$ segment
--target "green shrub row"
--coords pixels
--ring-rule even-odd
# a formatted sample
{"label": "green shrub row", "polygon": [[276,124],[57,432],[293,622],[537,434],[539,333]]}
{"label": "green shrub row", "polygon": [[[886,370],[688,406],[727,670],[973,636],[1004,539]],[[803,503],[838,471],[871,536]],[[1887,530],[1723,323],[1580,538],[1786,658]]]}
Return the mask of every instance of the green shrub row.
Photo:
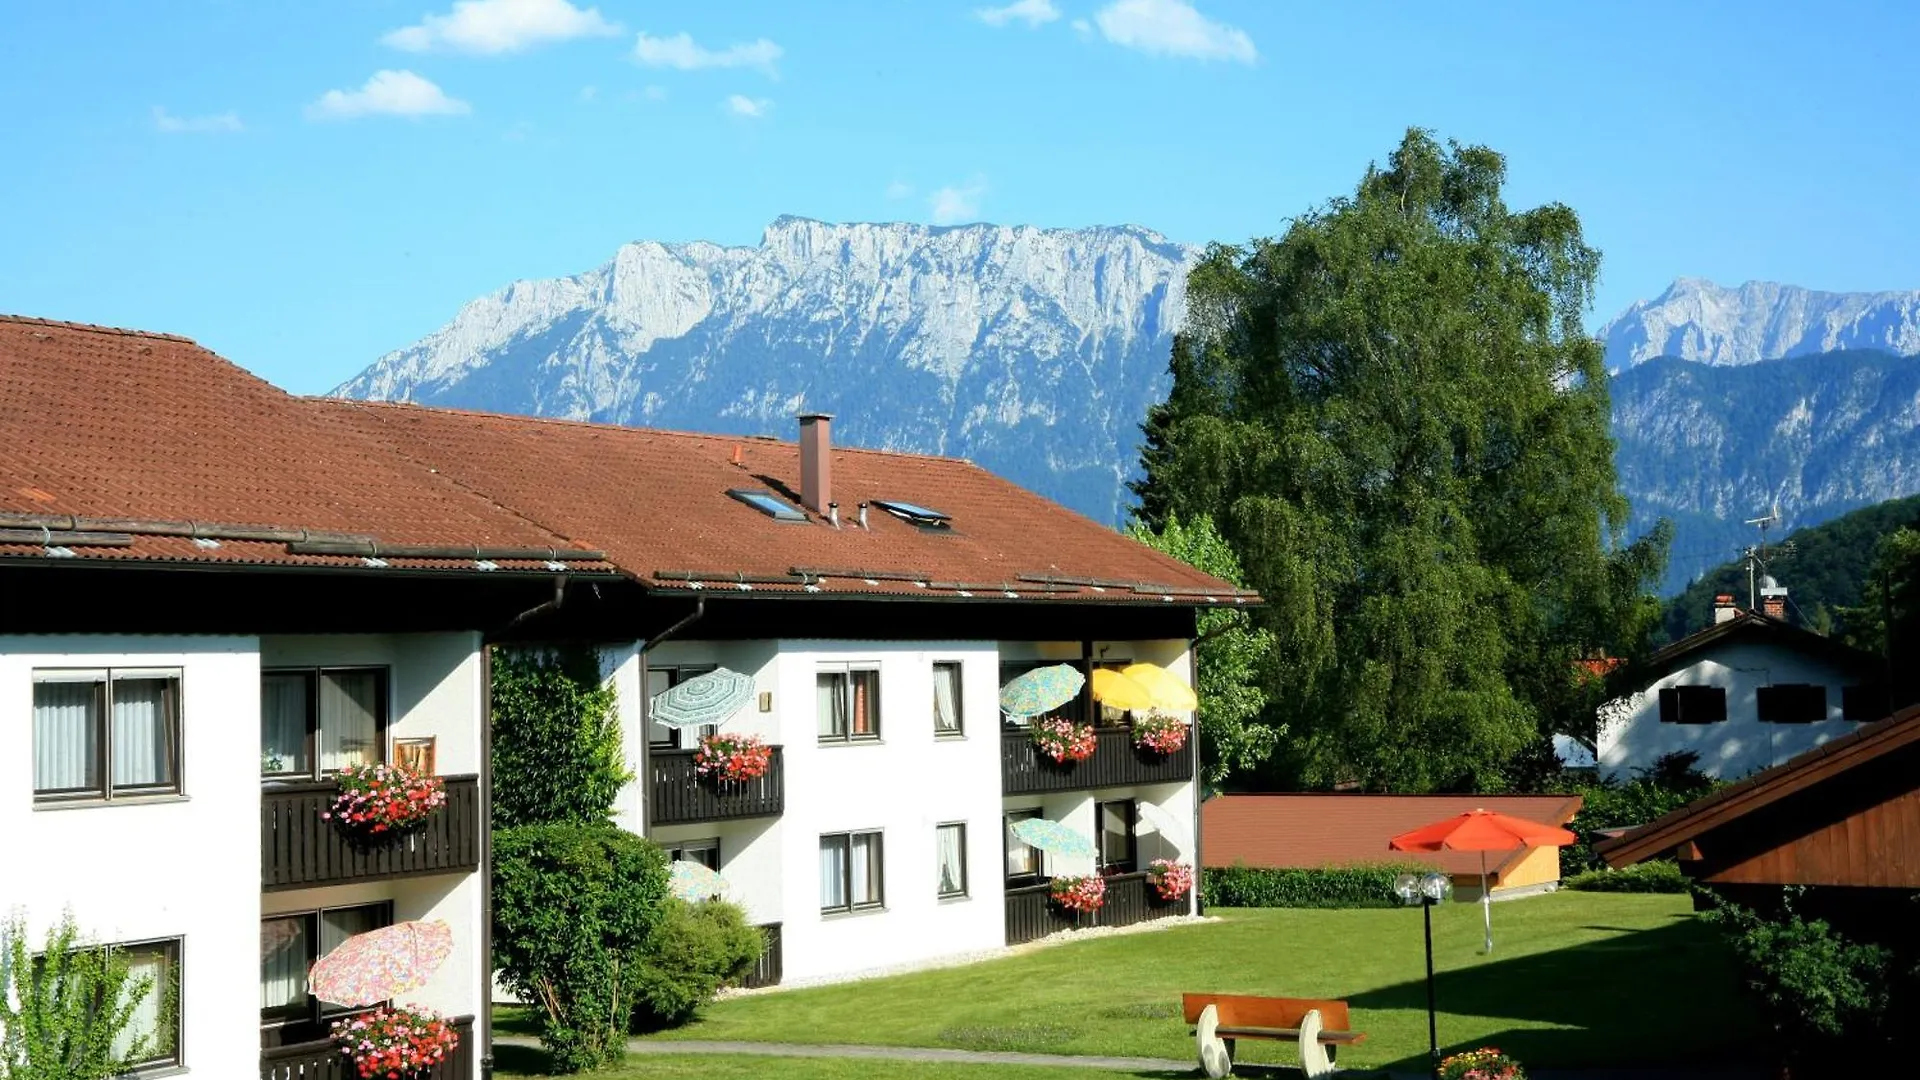
{"label": "green shrub row", "polygon": [[1619,869],[1598,869],[1577,873],[1563,880],[1561,887],[1579,891],[1645,893],[1687,893],[1692,885],[1676,863],[1670,860],[1652,860]]}
{"label": "green shrub row", "polygon": [[1208,906],[1241,907],[1359,908],[1399,906],[1400,901],[1393,889],[1395,878],[1402,873],[1424,873],[1432,868],[1419,863],[1387,863],[1331,867],[1274,869],[1238,866],[1205,869],[1202,876],[1202,900]]}

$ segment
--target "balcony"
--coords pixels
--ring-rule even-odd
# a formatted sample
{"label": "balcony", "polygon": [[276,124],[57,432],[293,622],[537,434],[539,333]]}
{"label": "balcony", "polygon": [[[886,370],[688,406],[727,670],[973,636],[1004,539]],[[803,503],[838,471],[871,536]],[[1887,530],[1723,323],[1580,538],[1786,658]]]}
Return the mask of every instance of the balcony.
{"label": "balcony", "polygon": [[752,781],[717,783],[696,775],[693,750],[650,750],[648,755],[649,827],[780,815],[784,810],[784,775],[782,747],[774,746],[768,773]]}
{"label": "balcony", "polygon": [[[358,1075],[336,1043],[329,1039],[263,1049],[260,1056],[260,1080],[358,1080]],[[425,1074],[425,1080],[467,1080],[474,1075],[478,1049],[474,1044],[473,1017],[456,1017],[452,1022],[459,1037],[459,1044],[446,1059]]]}
{"label": "balcony", "polygon": [[772,923],[759,926],[765,939],[764,949],[753,970],[741,982],[741,987],[752,988],[778,985],[782,978],[782,940],[781,935],[782,923]]}
{"label": "balcony", "polygon": [[1096,749],[1092,757],[1076,763],[1058,764],[1041,754],[1024,728],[1005,731],[1002,738],[1002,770],[1003,794],[1014,795],[1076,791],[1141,784],[1182,783],[1193,779],[1193,738],[1178,752],[1163,756],[1135,748],[1129,727],[1096,727]]}
{"label": "balcony", "polygon": [[320,815],[329,809],[338,789],[332,782],[277,783],[263,789],[261,802],[262,890],[272,891],[402,876],[472,872],[478,868],[482,809],[477,775],[445,776],[447,804],[412,830],[388,836],[363,839],[350,836]]}
{"label": "balcony", "polygon": [[1104,906],[1089,915],[1068,912],[1051,903],[1049,885],[1043,884],[1005,890],[1006,944],[1010,946],[1041,938],[1057,931],[1098,926],[1119,927],[1166,917],[1189,914],[1189,898],[1170,901],[1162,899],[1152,887],[1145,872],[1109,876],[1106,880],[1107,891]]}

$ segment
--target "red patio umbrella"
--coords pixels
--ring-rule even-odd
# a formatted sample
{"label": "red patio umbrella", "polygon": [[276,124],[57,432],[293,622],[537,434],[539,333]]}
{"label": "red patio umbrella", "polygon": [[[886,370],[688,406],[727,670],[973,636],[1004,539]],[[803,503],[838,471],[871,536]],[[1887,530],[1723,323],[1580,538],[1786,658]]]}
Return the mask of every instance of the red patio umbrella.
{"label": "red patio umbrella", "polygon": [[1475,809],[1391,838],[1389,850],[1424,852],[1448,850],[1480,852],[1485,947],[1489,954],[1492,949],[1490,903],[1485,854],[1489,851],[1509,851],[1527,847],[1544,846],[1558,847],[1574,843],[1576,837],[1568,830],[1482,809]]}

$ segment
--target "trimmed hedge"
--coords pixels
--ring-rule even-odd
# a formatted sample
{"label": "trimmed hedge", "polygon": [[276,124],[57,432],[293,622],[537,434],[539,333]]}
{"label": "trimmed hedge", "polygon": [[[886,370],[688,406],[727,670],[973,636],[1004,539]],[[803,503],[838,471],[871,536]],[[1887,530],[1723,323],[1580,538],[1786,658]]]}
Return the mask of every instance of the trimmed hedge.
{"label": "trimmed hedge", "polygon": [[1591,870],[1572,875],[1563,880],[1562,888],[1581,891],[1643,893],[1687,893],[1692,883],[1672,860],[1653,860],[1623,868]]}
{"label": "trimmed hedge", "polygon": [[1383,863],[1333,867],[1272,869],[1243,866],[1204,869],[1202,877],[1202,898],[1205,905],[1228,907],[1378,908],[1399,906],[1401,902],[1393,889],[1395,878],[1402,873],[1425,873],[1433,868],[1420,863]]}

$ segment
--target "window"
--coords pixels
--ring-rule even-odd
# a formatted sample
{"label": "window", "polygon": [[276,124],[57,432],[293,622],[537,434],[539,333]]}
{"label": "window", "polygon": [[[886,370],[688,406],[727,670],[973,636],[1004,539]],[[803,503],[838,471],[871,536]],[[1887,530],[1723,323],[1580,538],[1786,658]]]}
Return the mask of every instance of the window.
{"label": "window", "polygon": [[966,827],[964,823],[949,823],[936,826],[936,856],[938,867],[938,896],[943,899],[964,898],[967,894],[966,853]]}
{"label": "window", "polygon": [[767,491],[748,489],[733,489],[726,493],[731,497],[778,521],[803,523],[808,520],[804,513],[779,499]]}
{"label": "window", "polygon": [[1842,715],[1845,720],[1859,722],[1869,722],[1887,717],[1891,712],[1890,703],[1883,687],[1871,684],[1845,686],[1842,690]]}
{"label": "window", "polygon": [[265,918],[261,922],[260,1014],[266,1043],[279,1044],[325,1038],[331,1018],[356,1010],[321,1002],[308,994],[307,974],[313,964],[351,936],[392,924],[391,904],[380,903],[351,907],[342,907]]}
{"label": "window", "polygon": [[1726,693],[1723,688],[1707,686],[1680,686],[1663,688],[1659,692],[1660,721],[1664,723],[1687,724],[1707,724],[1723,722],[1726,718]]}
{"label": "window", "polygon": [[[716,670],[712,664],[702,666],[648,667],[646,692],[650,702],[655,695],[699,675]],[[671,749],[688,747],[698,739],[690,737],[681,729],[654,722],[650,716],[648,726],[649,747],[653,749]],[[698,730],[698,737],[716,733],[718,725],[702,725]]]}
{"label": "window", "polygon": [[1777,684],[1757,688],[1756,693],[1756,708],[1758,720],[1763,723],[1808,723],[1826,720],[1827,714],[1826,686],[1812,684]]}
{"label": "window", "polygon": [[938,510],[912,503],[898,500],[873,500],[874,506],[904,521],[923,529],[940,529],[951,527],[951,516]]}
{"label": "window", "polygon": [[958,662],[937,662],[932,665],[934,731],[937,736],[957,737],[963,734],[962,703],[962,665]]}
{"label": "window", "polygon": [[1042,815],[1040,808],[1025,808],[1007,811],[1005,815],[1006,875],[1009,879],[1038,876],[1042,869],[1039,852],[1018,838],[1011,830],[1017,822],[1038,818]]}
{"label": "window", "polygon": [[882,874],[882,833],[874,831],[822,835],[820,842],[821,874],[821,909],[823,914],[844,913],[880,907],[883,903]]}
{"label": "window", "polygon": [[139,1068],[180,1065],[180,967],[182,938],[169,939],[109,946],[126,958],[130,984],[149,979],[152,986],[131,1011],[127,1025],[114,1040],[113,1049],[116,1056],[125,1056],[133,1050],[136,1042],[143,1042],[143,1052],[134,1064]]}
{"label": "window", "polygon": [[848,665],[821,668],[816,680],[819,740],[824,742],[878,739],[880,733],[879,674],[877,667]]}
{"label": "window", "polygon": [[261,702],[261,771],[269,779],[315,779],[353,764],[377,764],[384,761],[388,719],[387,670],[366,667],[362,669],[318,669],[263,672]]}
{"label": "window", "polygon": [[720,841],[716,838],[673,842],[666,842],[666,851],[669,861],[686,861],[700,864],[717,873],[721,868]]}
{"label": "window", "polygon": [[34,791],[38,800],[99,800],[180,792],[180,671],[174,670],[128,669],[40,670],[33,674]]}
{"label": "window", "polygon": [[1135,806],[1132,799],[1099,803],[1097,809],[1099,855],[1102,873],[1129,873],[1135,870]]}

